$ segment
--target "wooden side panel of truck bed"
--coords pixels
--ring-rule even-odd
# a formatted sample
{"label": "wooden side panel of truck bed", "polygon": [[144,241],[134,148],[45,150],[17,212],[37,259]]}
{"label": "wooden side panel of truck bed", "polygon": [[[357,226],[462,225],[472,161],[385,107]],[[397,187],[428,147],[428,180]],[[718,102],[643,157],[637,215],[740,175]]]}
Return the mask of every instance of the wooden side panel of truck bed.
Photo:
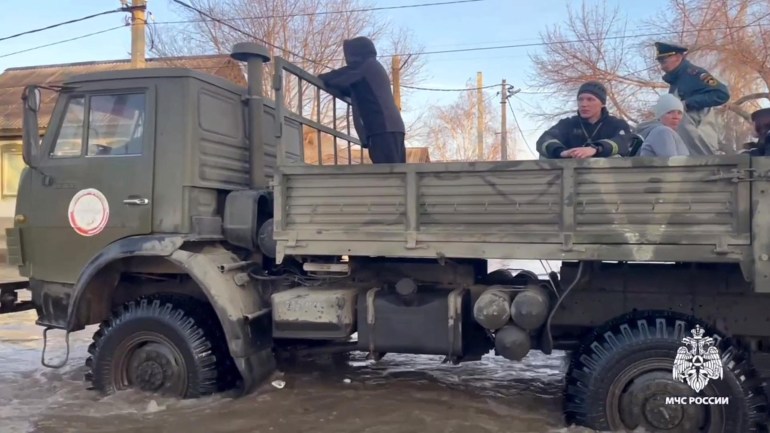
{"label": "wooden side panel of truck bed", "polygon": [[548,160],[530,161],[348,166],[283,166],[274,180],[276,202],[275,231],[280,261],[284,255],[340,255],[442,258],[532,259],[741,262],[751,255],[751,182],[740,179],[750,175],[750,157],[736,156],[673,158],[617,158],[586,160]]}

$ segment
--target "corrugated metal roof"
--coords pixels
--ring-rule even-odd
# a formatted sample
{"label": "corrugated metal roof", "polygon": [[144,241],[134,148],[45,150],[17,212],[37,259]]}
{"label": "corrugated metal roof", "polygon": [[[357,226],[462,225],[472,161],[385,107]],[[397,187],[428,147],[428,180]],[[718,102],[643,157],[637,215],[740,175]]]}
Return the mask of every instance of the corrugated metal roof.
{"label": "corrugated metal roof", "polygon": [[[130,68],[130,60],[86,62],[13,68],[6,69],[0,76],[0,132],[4,135],[21,133],[23,113],[21,95],[25,86],[32,84],[52,86],[60,84],[69,76],[78,74]],[[223,77],[245,87],[246,81],[238,63],[225,55],[200,56],[146,59],[146,67],[184,67]],[[39,120],[41,128],[47,127],[56,97],[56,92],[41,88],[43,98]]]}

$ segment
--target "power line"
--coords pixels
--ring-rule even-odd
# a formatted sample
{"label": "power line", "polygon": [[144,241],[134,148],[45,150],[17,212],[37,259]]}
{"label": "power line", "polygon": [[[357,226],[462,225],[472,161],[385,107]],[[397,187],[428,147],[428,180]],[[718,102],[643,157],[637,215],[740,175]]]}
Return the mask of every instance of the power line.
{"label": "power line", "polygon": [[[561,41],[514,44],[483,47],[464,48],[418,52],[412,53],[400,53],[382,56],[380,57],[386,57],[416,55],[446,54],[450,53],[482,51],[504,49],[534,47],[578,43],[594,42],[610,40],[619,40],[644,37],[661,36],[672,34],[699,32],[715,30],[722,30],[741,29],[762,26],[758,24],[750,24],[752,25],[733,26],[729,26],[718,28],[705,28],[681,31],[676,31],[613,36],[603,37],[595,39],[577,39]],[[758,19],[761,20],[770,17],[770,13]]]}
{"label": "power line", "polygon": [[401,87],[406,88],[417,90],[429,91],[452,92],[474,91],[486,89],[499,87],[499,83],[495,85],[490,85],[481,87],[465,88],[433,88],[421,87],[405,85],[401,85]]}
{"label": "power line", "polygon": [[221,18],[219,19],[211,18],[207,20],[202,19],[197,20],[161,21],[152,24],[179,24],[201,22],[214,21],[218,22],[223,21],[241,21],[262,19],[293,18],[313,16],[337,14],[341,14],[365,12],[385,10],[414,8],[438,6],[487,1],[488,0],[455,0],[441,2],[406,5],[399,5],[343,10],[337,11],[326,11],[276,15],[246,16],[235,18]]}
{"label": "power line", "polygon": [[528,151],[534,156],[537,156],[537,154],[533,152],[521,128],[514,110],[511,104],[507,104],[511,112],[513,118],[516,125],[516,127],[519,131],[522,138],[526,146]]}
{"label": "power line", "polygon": [[101,16],[115,13],[120,12],[128,12],[132,11],[135,7],[128,6],[115,9],[109,10],[75,19],[70,20],[58,23],[44,27],[23,32],[12,35],[5,37],[0,38],[0,41],[3,41],[34,33],[58,27],[65,25],[79,22]]}
{"label": "power line", "polygon": [[327,65],[323,64],[293,52],[287,49],[271,43],[250,33],[244,31],[232,25],[212,16],[205,12],[180,0],[171,0],[174,2],[211,19],[212,20],[230,28],[235,31],[252,38],[276,49],[286,52],[311,63],[329,69],[333,69]]}
{"label": "power line", "polygon": [[125,25],[122,25],[111,28],[83,35],[68,39],[62,40],[55,42],[34,47],[22,50],[1,55],[0,54],[0,58],[8,57],[9,56],[39,49],[77,40],[109,32],[118,29],[126,27]]}
{"label": "power line", "polygon": [[[415,52],[411,53],[399,53],[377,56],[383,58],[399,56],[404,57],[411,56],[482,51],[516,48],[522,48],[577,43],[581,43],[612,40],[620,40],[643,37],[660,36],[683,33],[689,33],[716,30],[744,29],[758,26],[758,22],[766,18],[770,17],[770,12],[764,16],[747,25],[696,29],[679,31],[655,32],[628,35],[626,34],[614,36],[599,37],[595,39],[590,38],[551,42],[537,42],[491,46]],[[329,69],[333,68],[308,58],[266,41],[223,21],[223,19],[216,18],[180,0],[171,0],[174,2],[190,9],[208,18],[244,35],[251,37],[272,47],[286,52],[308,62]],[[330,59],[333,61],[341,61],[345,59]]]}

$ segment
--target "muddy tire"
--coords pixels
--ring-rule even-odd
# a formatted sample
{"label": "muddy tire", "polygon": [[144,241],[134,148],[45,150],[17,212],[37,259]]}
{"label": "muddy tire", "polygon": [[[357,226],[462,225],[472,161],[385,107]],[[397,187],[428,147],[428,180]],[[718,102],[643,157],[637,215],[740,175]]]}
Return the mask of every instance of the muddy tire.
{"label": "muddy tire", "polygon": [[181,398],[194,398],[226,390],[234,385],[236,371],[226,347],[226,339],[211,307],[196,300],[178,296],[154,296],[128,302],[117,309],[109,320],[102,322],[88,349],[86,380],[92,382],[93,388],[105,394],[111,394],[124,389],[136,389]]}
{"label": "muddy tire", "polygon": [[[761,382],[747,359],[747,352],[693,317],[671,312],[637,312],[617,319],[597,329],[586,338],[580,348],[572,354],[567,374],[564,401],[565,418],[568,425],[574,424],[602,431],[632,431],[641,427],[648,432],[698,432],[721,433],[744,432],[767,432],[768,401]],[[672,379],[674,361],[683,337],[688,336],[697,323],[705,329],[705,336],[720,336],[717,346],[722,360],[723,378],[710,380],[697,397],[728,397],[728,405],[666,405],[665,397],[688,397],[697,395],[687,384]]]}

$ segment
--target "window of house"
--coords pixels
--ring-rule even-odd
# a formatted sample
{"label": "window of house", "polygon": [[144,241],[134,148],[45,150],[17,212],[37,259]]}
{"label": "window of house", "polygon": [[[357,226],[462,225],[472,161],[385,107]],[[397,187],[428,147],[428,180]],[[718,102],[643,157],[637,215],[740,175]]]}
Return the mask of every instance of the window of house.
{"label": "window of house", "polygon": [[0,186],[0,193],[3,198],[8,197],[13,197],[17,196],[21,173],[25,166],[22,155],[20,144],[3,145],[0,155],[2,158],[2,183]]}

